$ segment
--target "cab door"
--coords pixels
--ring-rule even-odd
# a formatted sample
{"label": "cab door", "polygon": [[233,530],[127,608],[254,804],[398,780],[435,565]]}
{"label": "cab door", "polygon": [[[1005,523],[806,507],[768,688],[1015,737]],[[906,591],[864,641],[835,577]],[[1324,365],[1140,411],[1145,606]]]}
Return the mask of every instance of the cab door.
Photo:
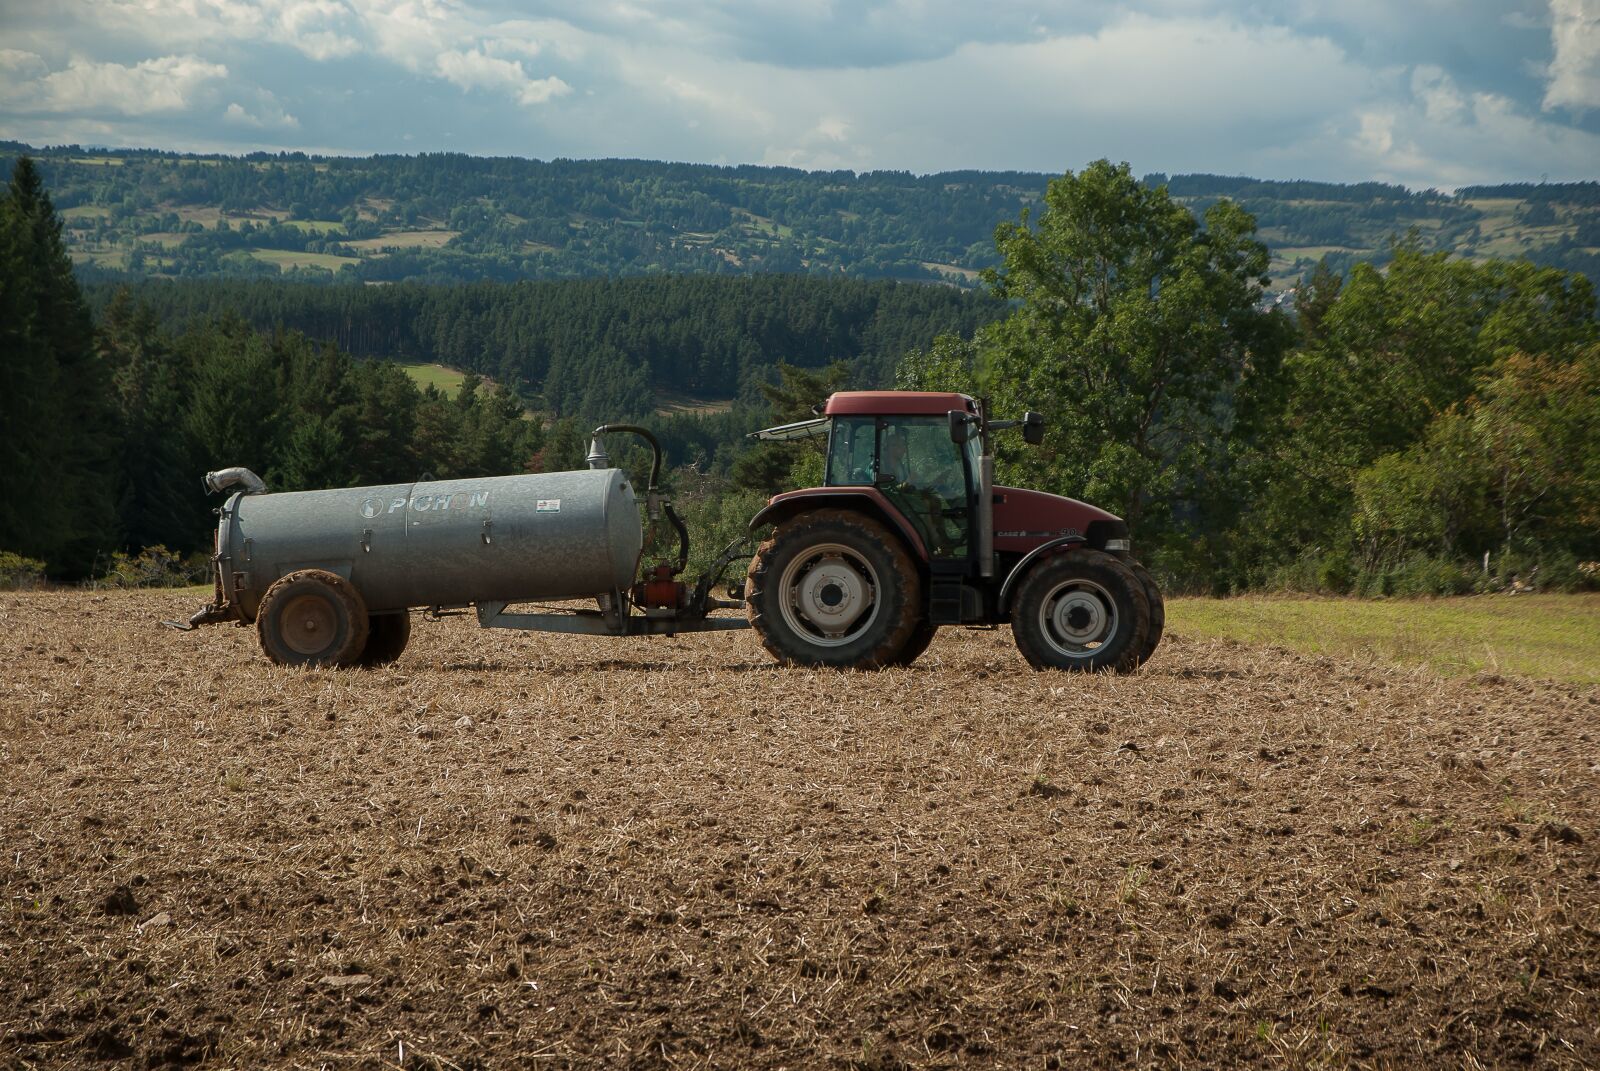
{"label": "cab door", "polygon": [[935,562],[966,564],[973,554],[974,476],[967,462],[967,451],[950,439],[948,420],[943,417],[901,417],[879,420],[876,485],[917,529]]}

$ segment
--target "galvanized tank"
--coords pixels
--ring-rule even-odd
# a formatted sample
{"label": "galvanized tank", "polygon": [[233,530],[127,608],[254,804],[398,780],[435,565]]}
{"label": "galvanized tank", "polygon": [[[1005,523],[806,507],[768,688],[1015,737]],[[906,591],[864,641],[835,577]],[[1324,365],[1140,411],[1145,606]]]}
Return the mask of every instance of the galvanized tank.
{"label": "galvanized tank", "polygon": [[303,568],[322,568],[350,579],[372,612],[430,606],[460,606],[490,600],[520,601],[590,597],[627,587],[633,581],[642,547],[642,531],[633,489],[621,469],[607,469],[272,494],[233,494],[221,512],[216,542],[224,595],[245,620],[254,620],[262,594],[280,577]]}

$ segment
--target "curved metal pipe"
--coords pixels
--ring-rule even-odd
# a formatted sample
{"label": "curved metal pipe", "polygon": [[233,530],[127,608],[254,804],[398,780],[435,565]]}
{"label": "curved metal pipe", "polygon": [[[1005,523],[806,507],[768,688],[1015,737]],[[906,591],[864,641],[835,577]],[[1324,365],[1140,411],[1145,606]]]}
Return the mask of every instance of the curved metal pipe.
{"label": "curved metal pipe", "polygon": [[628,432],[643,438],[653,449],[653,461],[647,491],[654,491],[658,484],[663,462],[663,452],[659,442],[652,432],[643,427],[630,424],[608,424],[597,427],[591,434],[593,441],[610,432]]}
{"label": "curved metal pipe", "polygon": [[245,495],[253,495],[265,493],[267,488],[263,480],[247,468],[236,466],[206,473],[203,484],[210,493],[219,493],[233,486],[243,486]]}

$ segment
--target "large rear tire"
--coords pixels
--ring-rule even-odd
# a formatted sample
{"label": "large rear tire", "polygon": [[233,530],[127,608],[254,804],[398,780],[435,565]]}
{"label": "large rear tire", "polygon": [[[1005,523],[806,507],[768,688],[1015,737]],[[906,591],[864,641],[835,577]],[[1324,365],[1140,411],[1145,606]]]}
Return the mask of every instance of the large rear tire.
{"label": "large rear tire", "polygon": [[904,649],[893,660],[892,664],[898,666],[908,666],[913,664],[929,647],[937,632],[937,627],[923,619],[918,623]]}
{"label": "large rear tire", "polygon": [[259,606],[256,622],[261,648],[272,661],[280,665],[327,666],[349,666],[355,664],[364,651],[369,635],[368,616],[363,598],[349,581],[323,569],[304,569],[285,575],[268,588]]}
{"label": "large rear tire", "polygon": [[369,634],[365,648],[357,662],[360,666],[372,668],[390,664],[397,660],[406,648],[411,631],[410,614],[404,610],[398,613],[368,614]]}
{"label": "large rear tire", "polygon": [[752,556],[747,575],[746,598],[748,617],[765,647],[782,665],[878,668],[893,664],[906,649],[922,619],[922,584],[920,575],[898,538],[875,520],[850,510],[824,509],[800,515],[780,525]]}
{"label": "large rear tire", "polygon": [[1129,562],[1128,566],[1143,587],[1149,609],[1149,620],[1146,638],[1138,658],[1138,664],[1142,665],[1150,659],[1161,641],[1164,631],[1165,612],[1163,595],[1148,569],[1138,562]]}
{"label": "large rear tire", "polygon": [[1011,609],[1011,626],[1019,650],[1034,668],[1087,672],[1105,670],[1126,673],[1137,667],[1148,636],[1150,612],[1142,584],[1129,568],[1110,555],[1094,550],[1077,550],[1056,555],[1034,565],[1023,579]]}

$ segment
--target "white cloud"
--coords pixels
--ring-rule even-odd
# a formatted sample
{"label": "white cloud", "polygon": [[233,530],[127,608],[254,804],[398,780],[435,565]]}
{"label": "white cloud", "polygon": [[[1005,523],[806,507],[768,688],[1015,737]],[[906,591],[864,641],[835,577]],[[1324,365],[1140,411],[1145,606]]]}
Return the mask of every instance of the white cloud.
{"label": "white cloud", "polygon": [[222,115],[229,124],[260,130],[273,129],[291,130],[299,127],[299,120],[285,110],[275,96],[268,91],[260,90],[255,94],[256,98],[254,105],[248,108],[236,101],[230,103]]}
{"label": "white cloud", "polygon": [[476,50],[464,52],[453,50],[437,54],[435,68],[438,75],[461,88],[504,92],[524,106],[540,105],[571,91],[570,86],[557,77],[531,78],[524,69],[521,61],[500,59]]}
{"label": "white cloud", "polygon": [[1410,101],[1381,101],[1356,115],[1353,129],[1342,138],[1352,163],[1373,178],[1411,185],[1452,189],[1463,185],[1531,178],[1545,170],[1566,177],[1591,177],[1595,160],[1600,160],[1600,135],[1541,120],[1501,94],[1462,91],[1448,74],[1435,67],[1420,67],[1412,72]]}
{"label": "white cloud", "polygon": [[192,106],[205,91],[228,76],[228,67],[190,55],[171,55],[146,60],[130,66],[74,58],[64,69],[49,71],[41,58],[9,49],[2,69],[8,106],[20,112],[115,114],[131,116],[181,112]]}
{"label": "white cloud", "polygon": [[1549,79],[1543,103],[1545,110],[1564,108],[1576,111],[1600,107],[1600,0],[1550,0],[1553,58],[1549,68]]}

